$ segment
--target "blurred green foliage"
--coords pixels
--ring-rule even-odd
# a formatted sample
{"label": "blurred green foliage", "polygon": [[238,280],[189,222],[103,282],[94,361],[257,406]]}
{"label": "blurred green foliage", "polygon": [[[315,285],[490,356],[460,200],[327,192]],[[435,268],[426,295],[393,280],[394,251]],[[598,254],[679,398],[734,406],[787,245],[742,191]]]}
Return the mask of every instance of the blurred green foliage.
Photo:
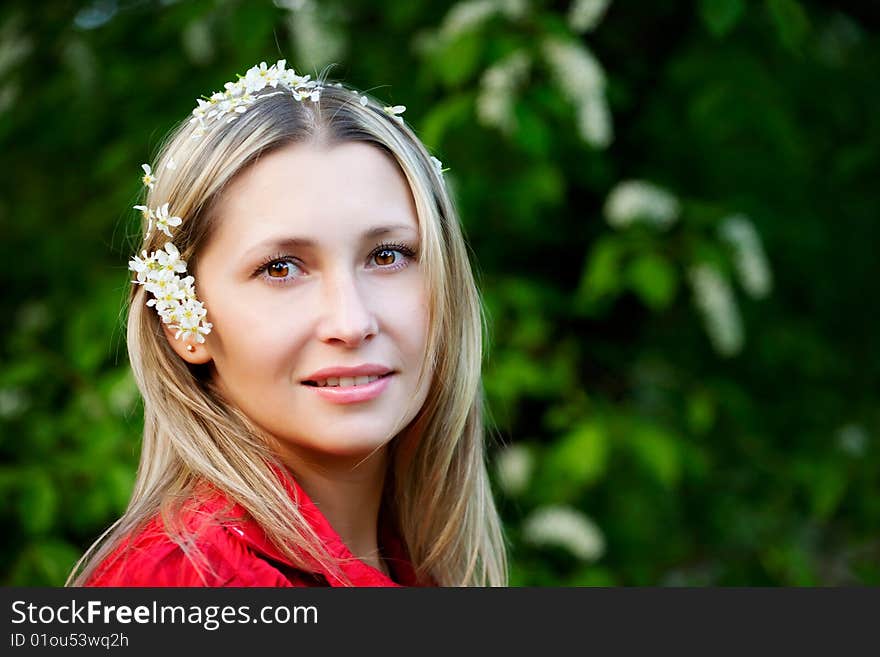
{"label": "blurred green foliage", "polygon": [[484,0],[380,3],[336,0],[141,2],[5,2],[0,10],[0,220],[3,281],[0,368],[0,498],[2,581],[6,585],[60,585],[79,554],[126,506],[138,453],[141,411],[125,354],[123,319],[141,162],[150,160],[165,133],[191,110],[194,100],[258,61],[281,59],[313,75],[332,62],[331,75],[408,109],[405,116],[444,165],[460,209],[492,326],[484,373],[491,417],[503,445],[492,450],[492,471],[512,548],[513,585],[880,585],[880,432],[876,295],[880,157],[880,19],[861,3],[719,0],[662,2]]}

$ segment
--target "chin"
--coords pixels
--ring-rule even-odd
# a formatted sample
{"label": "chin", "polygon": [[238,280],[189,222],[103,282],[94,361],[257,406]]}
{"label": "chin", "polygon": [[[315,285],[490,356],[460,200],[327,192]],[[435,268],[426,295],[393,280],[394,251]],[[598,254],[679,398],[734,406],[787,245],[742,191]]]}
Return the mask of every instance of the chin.
{"label": "chin", "polygon": [[316,453],[332,457],[349,458],[359,457],[363,458],[384,447],[390,442],[390,437],[383,434],[378,436],[373,434],[352,435],[343,431],[334,434],[324,436],[318,435],[311,439],[305,444],[298,441],[300,445]]}

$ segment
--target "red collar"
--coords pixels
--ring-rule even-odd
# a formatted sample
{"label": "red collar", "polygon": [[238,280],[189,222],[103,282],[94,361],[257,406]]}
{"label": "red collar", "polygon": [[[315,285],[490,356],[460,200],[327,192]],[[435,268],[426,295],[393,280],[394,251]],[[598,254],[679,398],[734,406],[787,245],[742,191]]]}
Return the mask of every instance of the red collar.
{"label": "red collar", "polygon": [[[418,586],[418,581],[404,545],[388,521],[380,524],[380,549],[390,569],[393,579],[355,557],[318,507],[290,474],[273,467],[278,479],[306,521],[321,539],[328,552],[338,563],[340,568],[354,586],[375,587]],[[233,516],[241,519],[226,524],[227,529],[242,540],[255,552],[292,568],[304,569],[302,565],[296,565],[272,544],[262,529],[237,503],[232,510]],[[323,576],[331,586],[344,586],[343,582],[313,559],[304,555],[310,572]]]}

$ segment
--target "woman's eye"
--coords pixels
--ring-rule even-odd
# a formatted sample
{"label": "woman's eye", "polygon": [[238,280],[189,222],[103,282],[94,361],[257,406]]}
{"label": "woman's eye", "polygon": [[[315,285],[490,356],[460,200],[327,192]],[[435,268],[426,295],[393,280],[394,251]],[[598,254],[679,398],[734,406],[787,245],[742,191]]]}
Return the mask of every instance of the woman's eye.
{"label": "woman's eye", "polygon": [[298,267],[294,262],[288,259],[279,259],[268,263],[261,268],[266,278],[270,279],[274,282],[284,282],[294,277]]}
{"label": "woman's eye", "polygon": [[381,245],[375,249],[370,257],[371,261],[378,265],[381,269],[395,271],[403,268],[407,266],[416,259],[416,252],[405,244],[388,244],[386,245]]}
{"label": "woman's eye", "polygon": [[386,248],[379,251],[375,253],[375,259],[377,263],[382,266],[392,265],[395,261],[394,253],[400,253],[395,249],[390,249]]}
{"label": "woman's eye", "polygon": [[272,262],[267,268],[267,272],[271,278],[286,278],[290,271],[290,265],[285,262]]}

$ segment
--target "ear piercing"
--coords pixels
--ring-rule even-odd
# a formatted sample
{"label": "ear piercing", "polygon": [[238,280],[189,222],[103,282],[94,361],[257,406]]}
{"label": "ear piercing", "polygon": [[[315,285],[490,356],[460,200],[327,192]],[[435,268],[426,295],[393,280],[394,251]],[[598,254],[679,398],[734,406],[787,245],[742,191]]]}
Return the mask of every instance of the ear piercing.
{"label": "ear piercing", "polygon": [[195,351],[195,347],[193,345],[189,344],[186,346],[187,351],[191,353]]}

